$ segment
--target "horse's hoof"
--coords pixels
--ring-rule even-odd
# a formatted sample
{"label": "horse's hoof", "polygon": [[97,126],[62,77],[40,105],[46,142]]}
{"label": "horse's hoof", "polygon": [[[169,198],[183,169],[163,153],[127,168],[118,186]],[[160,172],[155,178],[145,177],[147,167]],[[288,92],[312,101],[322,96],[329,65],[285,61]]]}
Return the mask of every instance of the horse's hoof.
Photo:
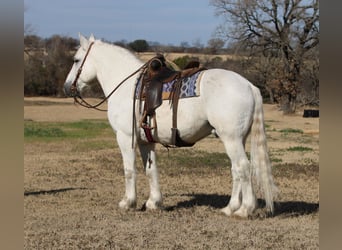
{"label": "horse's hoof", "polygon": [[162,207],[162,202],[160,201],[154,201],[150,199],[148,199],[145,205],[147,209],[152,210],[161,209]]}
{"label": "horse's hoof", "polygon": [[222,211],[225,215],[230,216],[234,213],[233,212],[229,206],[224,207],[222,210],[221,208],[221,213]]}
{"label": "horse's hoof", "polygon": [[119,207],[122,209],[129,210],[127,209],[132,209],[136,208],[136,202],[131,200],[129,200],[125,198],[119,202]]}
{"label": "horse's hoof", "polygon": [[248,210],[243,206],[240,207],[240,208],[233,213],[233,216],[240,219],[247,219],[249,216]]}

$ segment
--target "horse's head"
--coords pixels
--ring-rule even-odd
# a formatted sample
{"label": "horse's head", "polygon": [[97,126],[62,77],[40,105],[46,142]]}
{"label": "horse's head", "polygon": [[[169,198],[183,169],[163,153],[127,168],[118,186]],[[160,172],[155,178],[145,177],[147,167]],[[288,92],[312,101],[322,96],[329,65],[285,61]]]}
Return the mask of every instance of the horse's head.
{"label": "horse's head", "polygon": [[66,94],[70,96],[71,95],[75,95],[76,91],[80,92],[89,82],[96,78],[96,70],[93,63],[90,49],[95,41],[94,35],[91,35],[89,39],[86,38],[79,33],[80,42],[80,46],[74,56],[74,62],[64,84],[64,89]]}

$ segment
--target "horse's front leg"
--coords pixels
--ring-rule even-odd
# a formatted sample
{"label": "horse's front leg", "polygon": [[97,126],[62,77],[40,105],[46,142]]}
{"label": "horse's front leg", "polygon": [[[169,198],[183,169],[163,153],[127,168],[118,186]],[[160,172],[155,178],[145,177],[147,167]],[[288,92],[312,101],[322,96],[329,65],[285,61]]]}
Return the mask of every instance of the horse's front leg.
{"label": "horse's front leg", "polygon": [[150,194],[148,199],[146,203],[146,208],[151,209],[156,209],[161,207],[162,203],[162,195],[160,190],[159,181],[158,171],[156,163],[155,144],[141,144],[143,145],[139,145],[139,147],[143,161],[144,166],[146,174],[149,180],[150,190]]}
{"label": "horse's front leg", "polygon": [[119,203],[119,207],[124,209],[135,208],[136,206],[136,173],[135,160],[136,156],[135,149],[132,148],[131,143],[131,137],[121,132],[117,132],[117,141],[120,148],[123,160],[125,180],[125,194],[123,198]]}

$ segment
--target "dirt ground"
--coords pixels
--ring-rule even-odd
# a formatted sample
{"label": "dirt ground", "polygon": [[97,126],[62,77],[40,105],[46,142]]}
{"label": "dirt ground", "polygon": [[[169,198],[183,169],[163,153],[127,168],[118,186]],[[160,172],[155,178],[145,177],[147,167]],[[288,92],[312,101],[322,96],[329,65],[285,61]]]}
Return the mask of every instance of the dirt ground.
{"label": "dirt ground", "polygon": [[[264,104],[264,110],[269,149],[274,168],[273,173],[280,192],[276,200],[274,216],[266,216],[263,212],[263,199],[259,200],[260,207],[250,219],[242,220],[227,217],[218,210],[228,204],[231,190],[231,178],[230,169],[226,166],[215,168],[200,168],[184,166],[173,166],[172,161],[173,150],[169,152],[171,161],[160,167],[160,182],[164,200],[164,209],[159,211],[144,211],[143,205],[149,195],[148,180],[144,175],[142,167],[138,163],[138,205],[136,210],[123,211],[118,208],[118,204],[124,192],[124,180],[120,153],[118,147],[102,148],[98,150],[78,150],[76,155],[73,151],[76,146],[81,147],[83,141],[71,143],[67,141],[47,142],[35,142],[25,141],[24,148],[24,219],[25,249],[318,249],[319,207],[319,118],[303,118],[301,109],[295,115],[285,116],[278,110],[277,106]],[[106,119],[106,113],[87,109],[74,105],[71,98],[24,98],[24,120],[40,122],[61,122],[78,121],[84,119]],[[192,149],[213,153],[225,151],[219,139],[209,136],[195,145]],[[115,145],[115,136],[100,139]],[[165,149],[158,145],[158,151],[165,153]]]}

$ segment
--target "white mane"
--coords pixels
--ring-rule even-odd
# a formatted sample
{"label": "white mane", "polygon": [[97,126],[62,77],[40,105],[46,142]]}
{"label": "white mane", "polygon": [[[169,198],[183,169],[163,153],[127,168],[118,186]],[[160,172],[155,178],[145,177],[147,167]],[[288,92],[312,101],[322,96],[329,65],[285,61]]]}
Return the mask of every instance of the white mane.
{"label": "white mane", "polygon": [[108,93],[112,91],[114,87],[129,75],[135,71],[143,65],[143,62],[132,52],[124,48],[117,45],[104,42],[100,40],[96,40],[94,46],[93,51],[91,51],[89,57],[92,58],[96,68],[97,68],[97,77],[102,86],[105,93]]}

